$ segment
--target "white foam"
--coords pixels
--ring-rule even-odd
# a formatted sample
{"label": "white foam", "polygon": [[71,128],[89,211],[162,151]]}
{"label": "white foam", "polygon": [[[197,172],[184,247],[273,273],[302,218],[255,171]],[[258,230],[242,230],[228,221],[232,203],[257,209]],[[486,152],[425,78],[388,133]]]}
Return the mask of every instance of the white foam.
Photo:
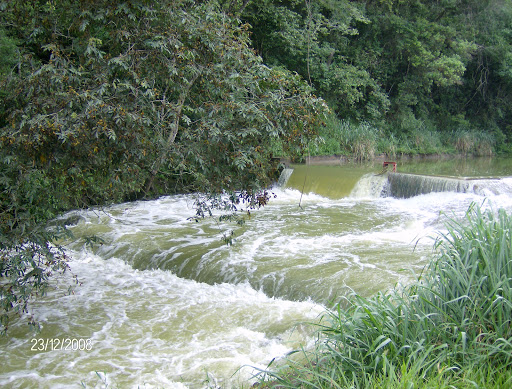
{"label": "white foam", "polygon": [[[297,321],[314,319],[323,309],[320,305],[306,302],[294,302],[271,298],[245,284],[235,285],[226,284],[210,285],[182,279],[164,270],[138,271],[133,269],[123,261],[113,258],[106,260],[85,251],[76,253],[70,267],[84,283],[75,289],[75,295],[63,295],[64,284],[51,292],[44,303],[38,304],[35,313],[44,326],[40,337],[49,336],[53,338],[78,337],[92,339],[92,349],[88,351],[49,351],[45,353],[30,352],[29,337],[16,347],[25,351],[23,357],[10,356],[0,375],[0,384],[7,385],[14,373],[16,382],[36,382],[38,387],[58,387],[63,375],[69,384],[82,381],[93,382],[90,371],[105,372],[114,386],[131,387],[142,385],[173,387],[195,387],[204,375],[204,368],[224,382],[243,364],[263,367],[273,358],[286,353],[298,346],[297,342],[288,343],[292,327]],[[46,372],[41,375],[20,373],[16,370],[8,371],[21,363],[34,372]],[[244,379],[250,378],[250,372],[243,371]],[[4,351],[11,346],[7,340]],[[306,341],[302,334],[299,341]]]}
{"label": "white foam", "polygon": [[[31,335],[26,332],[23,320],[11,328],[18,336],[0,339],[0,354],[6,362],[0,369],[0,385],[16,387],[68,387],[83,381],[90,387],[105,379],[111,387],[200,387],[205,377],[226,388],[237,380],[250,379],[252,371],[244,368],[236,379],[230,376],[242,365],[264,368],[273,358],[279,358],[302,343],[307,344],[313,340],[305,329],[292,330],[299,321],[314,321],[323,310],[322,306],[311,301],[329,301],[342,294],[347,287],[368,294],[411,278],[399,270],[407,266],[416,271],[426,263],[432,244],[429,239],[443,224],[444,217],[439,211],[462,216],[472,202],[483,203],[485,197],[477,193],[431,193],[407,199],[386,198],[367,196],[333,200],[314,194],[291,189],[274,188],[276,196],[266,207],[252,211],[243,228],[208,218],[196,224],[188,219],[195,214],[192,196],[171,196],[152,201],[118,205],[107,209],[79,213],[84,219],[72,229],[78,237],[95,233],[107,242],[92,253],[82,248],[83,241],[74,242],[71,269],[85,283],[71,296],[64,293],[71,280],[59,277],[61,283],[36,305],[34,312],[44,327],[39,337],[92,339],[92,350],[66,353],[56,350],[41,353],[30,351]],[[512,197],[506,193],[487,193],[486,207],[512,209]],[[223,232],[235,228],[234,246],[223,245],[219,238]],[[106,372],[106,377],[98,378],[94,371]],[[168,270],[150,269],[154,267],[180,272],[181,277]],[[512,178],[503,181],[512,186]],[[185,276],[209,283],[182,278]]]}

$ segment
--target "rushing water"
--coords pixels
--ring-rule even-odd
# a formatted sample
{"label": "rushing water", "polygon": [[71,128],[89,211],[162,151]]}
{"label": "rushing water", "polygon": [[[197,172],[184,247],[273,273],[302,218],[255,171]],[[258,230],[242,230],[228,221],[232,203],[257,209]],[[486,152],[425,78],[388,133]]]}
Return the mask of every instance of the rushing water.
{"label": "rushing water", "polygon": [[[217,385],[224,388],[248,386],[255,368],[264,368],[273,359],[312,342],[311,329],[306,323],[316,321],[325,308],[353,291],[367,296],[408,281],[422,269],[430,256],[435,233],[443,228],[444,213],[462,215],[473,201],[512,210],[511,178],[500,179],[504,189],[466,193],[446,192],[424,194],[403,199],[381,196],[387,181],[387,175],[376,176],[380,166],[297,166],[283,187],[273,189],[276,196],[269,205],[246,216],[246,224],[240,227],[209,219],[196,223],[188,219],[194,214],[192,196],[171,196],[152,201],[122,204],[105,209],[79,212],[80,221],[71,228],[76,238],[67,244],[71,254],[70,267],[82,283],[70,296],[66,292],[73,279],[61,275],[49,294],[34,306],[33,312],[44,326],[39,334],[30,334],[23,318],[11,328],[8,338],[0,339],[0,387],[28,388],[117,387],[124,388],[200,388]],[[507,176],[509,163],[483,162],[472,164],[453,160],[442,167],[433,163],[399,165],[399,170],[417,173],[443,174],[462,177]],[[91,249],[84,245],[84,236],[97,235],[104,243]],[[234,245],[224,245],[220,237],[231,229],[235,232]]]}

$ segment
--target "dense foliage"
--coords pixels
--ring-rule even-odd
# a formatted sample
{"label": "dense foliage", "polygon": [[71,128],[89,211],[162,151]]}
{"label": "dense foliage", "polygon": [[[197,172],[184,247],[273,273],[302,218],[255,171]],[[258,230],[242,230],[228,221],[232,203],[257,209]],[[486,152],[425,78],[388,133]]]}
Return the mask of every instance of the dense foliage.
{"label": "dense foliage", "polygon": [[10,311],[25,312],[30,297],[44,292],[52,272],[66,269],[64,252],[51,244],[65,230],[47,227],[48,221],[65,210],[178,192],[196,191],[215,195],[227,191],[234,192],[231,207],[241,200],[253,206],[264,204],[268,198],[265,190],[276,178],[279,166],[272,153],[273,138],[298,154],[316,129],[326,105],[312,94],[308,86],[299,76],[284,69],[266,67],[250,46],[248,25],[226,14],[216,2],[123,0],[109,1],[27,1],[0,1],[0,38],[3,56],[0,61],[0,90],[3,102],[0,112],[0,295],[3,329],[7,327]]}
{"label": "dense foliage", "polygon": [[[463,153],[489,153],[489,148],[478,150],[478,139],[483,133],[487,146],[508,149],[504,141],[512,135],[512,118],[509,107],[512,103],[511,41],[512,3],[508,0],[489,0],[479,1],[445,0],[437,1],[415,0],[408,1],[390,0],[291,0],[287,1],[264,0],[250,2],[241,16],[253,26],[253,44],[268,64],[282,65],[301,74],[329,104],[341,119],[367,122],[381,130],[380,136],[396,137],[395,148],[401,148],[402,143],[411,142],[410,147],[402,148],[404,152],[419,150],[429,152],[418,147],[419,143],[428,144],[434,131],[442,134],[434,136],[443,142],[452,140],[452,148]],[[389,149],[381,148],[385,152],[394,152]]]}

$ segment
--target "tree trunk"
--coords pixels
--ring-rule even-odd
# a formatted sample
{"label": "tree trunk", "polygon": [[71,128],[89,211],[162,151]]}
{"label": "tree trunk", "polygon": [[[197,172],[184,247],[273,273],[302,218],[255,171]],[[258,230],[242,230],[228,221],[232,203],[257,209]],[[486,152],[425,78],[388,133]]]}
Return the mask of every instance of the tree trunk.
{"label": "tree trunk", "polygon": [[149,193],[153,186],[155,178],[164,162],[165,162],[167,158],[168,152],[170,148],[174,142],[178,133],[182,110],[187,98],[189,95],[190,90],[195,82],[200,76],[201,72],[197,72],[188,83],[184,89],[179,97],[174,119],[171,126],[171,130],[164,147],[159,157],[153,166],[151,173],[145,188],[145,194]]}

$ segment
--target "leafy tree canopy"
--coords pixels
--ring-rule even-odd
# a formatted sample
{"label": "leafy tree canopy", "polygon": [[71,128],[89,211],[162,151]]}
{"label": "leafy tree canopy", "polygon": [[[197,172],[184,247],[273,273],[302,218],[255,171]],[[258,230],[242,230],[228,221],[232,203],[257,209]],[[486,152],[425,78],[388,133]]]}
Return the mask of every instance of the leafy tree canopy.
{"label": "leafy tree canopy", "polygon": [[140,0],[90,1],[86,0],[38,1],[0,1],[0,37],[9,56],[0,63],[1,89],[4,103],[0,118],[0,259],[2,326],[7,328],[10,311],[24,312],[32,295],[44,292],[52,272],[66,269],[64,252],[50,243],[63,231],[47,228],[48,221],[65,210],[171,193],[195,191],[213,194],[233,191],[232,202],[245,201],[250,206],[265,204],[267,197],[265,190],[276,178],[279,166],[272,153],[272,143],[278,140],[288,149],[298,153],[320,123],[325,106],[299,75],[282,68],[266,66],[250,46],[249,27],[230,15],[215,1],[196,2],[187,0],[159,1]]}
{"label": "leafy tree canopy", "polygon": [[511,103],[508,68],[512,51],[510,36],[512,5],[509,0],[464,1],[460,0],[427,1],[423,0],[404,1],[400,0],[263,0],[250,2],[242,13],[242,18],[253,26],[253,45],[268,64],[279,64],[302,75],[330,105],[340,118],[374,123],[397,135],[412,130],[438,130],[447,132],[461,128],[482,131],[489,130],[511,134],[512,124],[509,107]]}

